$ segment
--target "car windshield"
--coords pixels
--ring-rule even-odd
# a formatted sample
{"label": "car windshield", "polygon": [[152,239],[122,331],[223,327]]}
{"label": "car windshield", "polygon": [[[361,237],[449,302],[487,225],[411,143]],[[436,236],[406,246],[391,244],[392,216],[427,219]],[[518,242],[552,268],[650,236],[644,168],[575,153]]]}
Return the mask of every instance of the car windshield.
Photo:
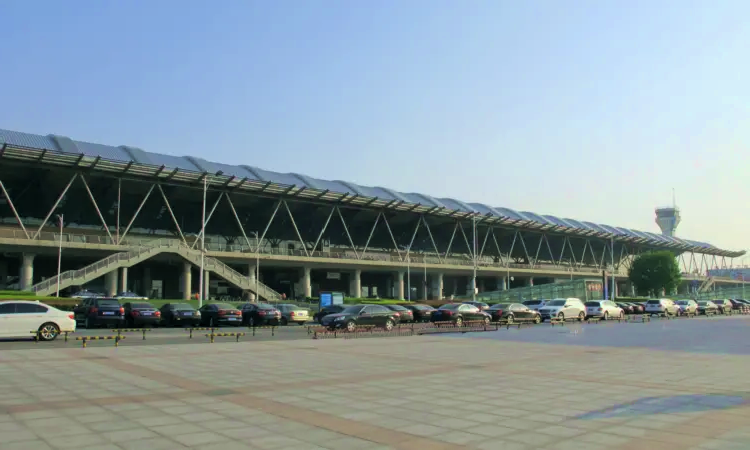
{"label": "car windshield", "polygon": [[236,309],[235,307],[229,304],[223,303],[216,303],[215,306],[219,309],[228,309],[226,310]]}
{"label": "car windshield", "polygon": [[652,305],[660,305],[661,303],[661,301],[659,300],[649,300],[647,303],[647,304]]}
{"label": "car windshield", "polygon": [[[268,304],[262,304],[262,303],[257,305],[257,308],[263,310],[268,310],[277,309],[273,306]],[[289,306],[287,305],[281,305],[284,306]]]}
{"label": "car windshield", "polygon": [[494,310],[504,310],[508,308],[509,306],[509,304],[494,304],[496,305],[492,305],[489,309]]}
{"label": "car windshield", "polygon": [[173,307],[174,310],[183,311],[185,311],[194,310],[194,309],[191,305],[187,304],[174,304]]}
{"label": "car windshield", "polygon": [[342,314],[349,314],[353,315],[361,313],[359,312],[365,307],[362,305],[354,305],[356,306],[352,306],[348,307],[341,311]]}
{"label": "car windshield", "polygon": [[566,302],[565,300],[554,300],[550,302],[545,306],[564,306]]}
{"label": "car windshield", "polygon": [[543,301],[539,300],[533,300],[529,301],[526,301],[522,303],[527,306],[532,306],[539,305],[543,303]]}
{"label": "car windshield", "polygon": [[116,300],[99,300],[98,303],[99,306],[115,307],[119,307],[120,303]]}
{"label": "car windshield", "polygon": [[444,305],[439,308],[441,310],[456,310],[461,304],[454,303],[452,304],[448,304]]}
{"label": "car windshield", "polygon": [[391,310],[398,311],[407,311],[407,308],[404,307],[399,305],[389,305],[389,307]]}
{"label": "car windshield", "polygon": [[600,302],[595,301],[585,302],[585,306],[590,307],[597,307],[601,306],[600,303]]}
{"label": "car windshield", "polygon": [[685,300],[682,300],[675,302],[680,305],[685,305],[689,304],[689,301]]}
{"label": "car windshield", "polygon": [[148,303],[132,303],[131,306],[133,308],[154,308],[153,305],[152,305]]}
{"label": "car windshield", "polygon": [[708,304],[708,302],[702,301],[703,302],[698,302],[698,305],[703,306],[709,305]]}

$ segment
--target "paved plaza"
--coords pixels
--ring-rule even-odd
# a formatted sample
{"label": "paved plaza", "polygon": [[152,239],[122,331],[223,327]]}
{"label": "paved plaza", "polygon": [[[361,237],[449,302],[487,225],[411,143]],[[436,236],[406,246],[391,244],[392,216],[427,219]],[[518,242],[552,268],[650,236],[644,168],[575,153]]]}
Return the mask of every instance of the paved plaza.
{"label": "paved plaza", "polygon": [[[70,347],[10,349],[0,353],[0,449],[220,449],[561,449],[750,449],[750,352],[729,350],[748,347],[735,339],[750,336],[750,320],[745,316],[631,324],[607,324],[560,327],[543,326],[476,334],[355,339],[260,341],[92,347]],[[727,343],[706,348],[703,342]]]}

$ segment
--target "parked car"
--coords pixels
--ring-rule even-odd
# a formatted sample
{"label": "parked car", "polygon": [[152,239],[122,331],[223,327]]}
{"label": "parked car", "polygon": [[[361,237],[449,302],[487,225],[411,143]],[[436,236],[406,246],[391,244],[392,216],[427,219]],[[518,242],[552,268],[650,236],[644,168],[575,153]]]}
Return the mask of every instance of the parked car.
{"label": "parked car", "polygon": [[596,300],[585,302],[586,312],[586,317],[600,317],[606,320],[613,318],[618,318],[622,319],[624,316],[624,310],[614,302],[610,300]]}
{"label": "parked car", "polygon": [[686,299],[684,300],[679,300],[675,302],[680,309],[681,314],[697,314],[698,306],[697,302],[691,299]]}
{"label": "parked car", "polygon": [[190,326],[195,326],[200,324],[201,318],[201,313],[188,303],[165,303],[160,309],[162,324],[169,326],[183,325]]}
{"label": "parked car", "polygon": [[82,299],[81,303],[75,306],[73,311],[74,315],[74,320],[88,329],[103,325],[113,327],[121,327],[124,322],[124,315],[125,311],[121,304],[115,299],[90,297]]}
{"label": "parked car", "polygon": [[633,314],[634,312],[634,306],[631,304],[623,302],[618,302],[615,304],[621,308],[622,308],[625,314]]}
{"label": "parked car", "polygon": [[645,312],[645,307],[642,303],[634,302],[626,302],[629,304],[633,307],[633,314],[641,314]]}
{"label": "parked car", "polygon": [[161,320],[161,312],[148,302],[128,302],[123,305],[125,312],[125,321],[126,325],[131,327],[147,325],[150,326],[154,326],[159,324]]}
{"label": "parked car", "polygon": [[334,314],[342,312],[347,306],[339,304],[337,305],[330,305],[322,307],[319,312],[315,313],[313,317],[314,321],[321,323],[322,319],[326,316],[330,314]]}
{"label": "parked car", "polygon": [[523,304],[524,305],[528,307],[530,309],[538,311],[541,308],[546,304],[546,301],[542,299],[538,299],[536,300],[532,300],[524,301]]}
{"label": "parked car", "polygon": [[408,323],[414,321],[414,316],[412,311],[403,306],[399,305],[383,305],[387,308],[393,311],[396,315],[398,322],[403,323]]}
{"label": "parked car", "polygon": [[488,309],[489,307],[489,305],[488,304],[483,302],[467,301],[468,302],[463,302],[463,303],[475,306],[476,307],[483,311]]}
{"label": "parked car", "polygon": [[102,293],[83,289],[71,295],[71,298],[77,298],[81,299],[88,298],[106,298],[106,295]]}
{"label": "parked car", "polygon": [[245,303],[238,306],[241,313],[241,323],[250,326],[277,325],[281,323],[282,314],[277,308],[269,304],[261,303]]}
{"label": "parked car", "polygon": [[718,308],[716,304],[711,301],[697,301],[698,306],[697,308],[698,314],[709,315],[718,314]]}
{"label": "parked car", "polygon": [[732,309],[736,311],[740,311],[749,306],[743,301],[739,299],[729,299],[732,305]]}
{"label": "parked car", "polygon": [[515,303],[505,304],[496,304],[491,306],[486,312],[491,314],[492,321],[496,321],[505,320],[509,323],[513,323],[517,320],[522,321],[532,321],[539,324],[542,320],[541,315],[538,311],[534,310],[523,304]]}
{"label": "parked car", "polygon": [[275,307],[281,313],[280,324],[282,325],[286,325],[290,323],[295,323],[301,326],[310,319],[309,310],[300,306],[292,304],[280,304]]}
{"label": "parked car", "polygon": [[29,338],[33,336],[32,332],[37,331],[40,339],[46,341],[54,340],[62,332],[75,332],[76,324],[73,313],[60,310],[51,306],[34,301],[19,301],[11,300],[0,302],[0,338]]}
{"label": "parked car", "polygon": [[465,303],[450,303],[442,306],[432,313],[431,322],[438,322],[451,321],[457,326],[462,326],[464,322],[471,321],[482,321],[485,323],[491,323],[491,316],[486,312],[471,304]]}
{"label": "parked car", "polygon": [[733,308],[732,304],[729,300],[725,299],[721,299],[723,300],[713,300],[713,303],[717,306],[718,310],[718,313],[723,314],[730,314]]}
{"label": "parked car", "polygon": [[411,311],[415,322],[429,322],[432,315],[435,310],[435,308],[429,305],[415,304],[403,306]]}
{"label": "parked car", "polygon": [[576,318],[580,321],[585,320],[586,314],[586,308],[583,302],[577,298],[563,298],[559,299],[554,299],[546,303],[539,311],[543,320],[554,318],[567,319]]}
{"label": "parked car", "polygon": [[149,300],[149,298],[145,296],[142,296],[132,292],[126,291],[128,292],[122,292],[118,294],[113,298],[115,298],[122,301],[123,300],[129,301],[136,300]]}
{"label": "parked car", "polygon": [[675,316],[679,315],[681,311],[679,307],[672,300],[668,299],[657,299],[653,300],[649,300],[646,302],[645,313],[650,314],[662,314]]}
{"label": "parked car", "polygon": [[238,326],[242,324],[243,320],[243,315],[241,311],[230,304],[224,303],[210,303],[202,306],[199,310],[201,316],[201,320],[200,324],[203,326],[215,327],[221,325],[227,325]]}
{"label": "parked car", "polygon": [[392,330],[397,321],[393,311],[380,305],[353,305],[346,308],[339,313],[326,315],[320,323],[324,326],[333,329],[345,329],[349,331],[355,331],[358,325],[372,325],[382,327],[388,331]]}

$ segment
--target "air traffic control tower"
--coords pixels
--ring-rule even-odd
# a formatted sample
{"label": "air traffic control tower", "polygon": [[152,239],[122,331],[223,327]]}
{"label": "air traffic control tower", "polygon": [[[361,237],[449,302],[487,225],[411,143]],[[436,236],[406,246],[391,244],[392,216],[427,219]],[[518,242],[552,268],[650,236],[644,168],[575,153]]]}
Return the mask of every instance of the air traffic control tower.
{"label": "air traffic control tower", "polygon": [[674,236],[677,227],[681,220],[679,207],[678,209],[676,205],[669,207],[661,207],[655,209],[656,218],[655,221],[660,228],[663,235]]}

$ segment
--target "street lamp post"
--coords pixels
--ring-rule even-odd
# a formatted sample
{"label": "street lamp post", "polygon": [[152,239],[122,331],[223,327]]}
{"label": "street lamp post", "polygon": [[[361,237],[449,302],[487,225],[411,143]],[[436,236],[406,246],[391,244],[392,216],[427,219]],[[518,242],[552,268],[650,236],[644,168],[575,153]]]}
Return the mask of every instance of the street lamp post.
{"label": "street lamp post", "polygon": [[61,260],[62,245],[63,225],[64,222],[62,214],[56,216],[59,219],[60,231],[58,251],[57,272],[57,288],[56,297],[60,297]]}
{"label": "street lamp post", "polygon": [[477,286],[477,235],[477,225],[476,216],[473,216],[472,219],[473,244],[473,270],[472,293],[472,301],[476,302]]}
{"label": "street lamp post", "polygon": [[259,284],[259,251],[260,247],[259,234],[256,230],[253,234],[255,236],[256,244],[256,256],[255,279],[255,302],[258,303],[259,301],[259,294],[258,290]]}
{"label": "street lamp post", "polygon": [[407,256],[406,254],[407,264],[407,292],[408,290],[407,297],[407,301],[411,301],[411,295],[410,274],[410,254],[408,250],[407,251]]}
{"label": "street lamp post", "polygon": [[199,286],[199,309],[203,304],[204,296],[209,292],[205,292],[204,279],[205,253],[205,227],[207,184],[208,184],[207,177],[204,177],[203,190],[202,218],[201,237],[201,259],[200,263]]}

